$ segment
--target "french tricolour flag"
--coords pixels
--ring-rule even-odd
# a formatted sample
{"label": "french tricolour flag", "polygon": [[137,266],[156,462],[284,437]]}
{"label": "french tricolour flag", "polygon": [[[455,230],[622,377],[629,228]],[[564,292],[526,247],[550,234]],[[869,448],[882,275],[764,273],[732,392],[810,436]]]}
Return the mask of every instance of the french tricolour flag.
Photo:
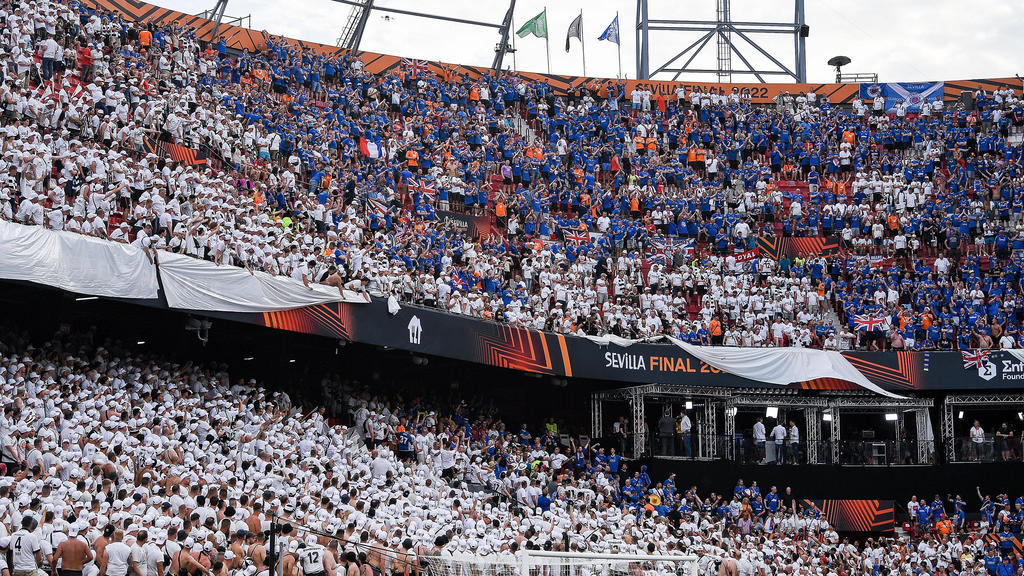
{"label": "french tricolour flag", "polygon": [[359,145],[361,153],[365,156],[376,159],[382,157],[382,152],[380,147],[375,143],[360,137]]}

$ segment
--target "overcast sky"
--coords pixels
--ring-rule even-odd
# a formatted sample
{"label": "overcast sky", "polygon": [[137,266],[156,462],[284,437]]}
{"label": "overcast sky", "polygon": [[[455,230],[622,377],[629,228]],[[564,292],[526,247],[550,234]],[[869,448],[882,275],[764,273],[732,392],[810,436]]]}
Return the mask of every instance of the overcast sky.
{"label": "overcast sky", "polygon": [[[853,59],[846,72],[878,72],[881,81],[924,81],[1013,76],[1024,71],[1024,64],[1014,62],[1024,51],[1024,5],[997,0],[859,0],[855,2],[808,0],[805,13],[811,36],[807,39],[808,82],[834,81],[834,72],[825,62],[839,53]],[[570,54],[564,52],[566,29],[582,8],[588,76],[615,77],[618,70],[615,44],[596,40],[618,11],[620,17],[622,70],[627,77],[635,78],[635,2],[624,0],[517,0],[514,24],[517,28],[547,6],[552,73],[579,76],[583,72],[580,49],[575,39]],[[360,46],[363,50],[471,65],[491,65],[497,30],[393,14],[386,22],[383,12],[373,12]],[[253,29],[334,45],[352,7],[329,0],[231,0],[226,10],[229,16],[251,15]],[[469,19],[499,23],[508,7],[506,0],[376,0],[377,5],[416,10]],[[793,21],[793,0],[731,0],[733,21]],[[649,19],[714,19],[715,0],[650,1]],[[650,32],[652,71],[700,36],[696,33]],[[545,41],[532,37],[516,40],[515,66],[520,70],[546,71]],[[793,37],[764,35],[752,38],[792,69]],[[214,0],[156,0],[155,4],[195,14],[213,7]],[[738,51],[756,67],[766,67],[769,62],[741,39],[734,39]],[[690,67],[715,67],[715,47],[710,43]],[[692,74],[685,79],[711,81],[714,76]],[[733,69],[745,68],[741,60],[733,53]],[[734,75],[733,82],[754,81],[750,76]]]}

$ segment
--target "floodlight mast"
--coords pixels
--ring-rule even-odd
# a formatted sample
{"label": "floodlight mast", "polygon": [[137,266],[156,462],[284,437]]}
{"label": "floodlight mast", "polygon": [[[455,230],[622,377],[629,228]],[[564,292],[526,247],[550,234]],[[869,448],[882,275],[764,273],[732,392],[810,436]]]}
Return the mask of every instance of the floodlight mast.
{"label": "floodlight mast", "polygon": [[[806,39],[810,31],[805,19],[804,0],[794,0],[794,22],[733,21],[731,17],[731,0],[716,0],[716,20],[649,19],[648,0],[637,0],[635,37],[636,45],[636,71],[638,79],[650,79],[658,75],[674,73],[671,79],[676,81],[682,74],[715,74],[720,81],[731,81],[733,75],[753,76],[760,82],[765,82],[765,76],[788,76],[798,83],[806,83]],[[649,36],[651,31],[685,33],[695,40],[666,62],[652,71],[649,56]],[[754,38],[765,34],[786,34],[794,37],[794,55],[791,68],[757,42]],[[717,67],[709,69],[690,66],[712,39],[716,40],[717,52]],[[771,62],[772,68],[757,67],[738,49],[741,42]],[[731,64],[734,53],[746,69],[737,69]],[[686,61],[680,66],[675,63],[684,57]]]}

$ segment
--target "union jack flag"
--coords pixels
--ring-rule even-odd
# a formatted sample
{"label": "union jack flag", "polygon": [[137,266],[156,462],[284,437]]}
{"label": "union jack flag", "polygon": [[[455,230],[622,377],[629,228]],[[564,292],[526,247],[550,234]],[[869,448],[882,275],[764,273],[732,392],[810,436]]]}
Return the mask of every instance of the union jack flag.
{"label": "union jack flag", "polygon": [[651,264],[656,263],[662,265],[666,264],[666,257],[663,253],[659,252],[654,252],[649,249],[647,253],[647,259]]}
{"label": "union jack flag", "polygon": [[572,242],[578,246],[582,243],[586,243],[590,241],[590,237],[588,232],[586,232],[568,228],[563,228],[562,231],[564,240],[567,242]]}
{"label": "union jack flag", "polygon": [[[422,196],[425,203],[430,204],[434,204],[437,192],[435,186],[431,183],[424,180],[419,180],[416,188]],[[412,189],[412,184],[410,184],[410,188]]]}
{"label": "union jack flag", "polygon": [[886,323],[885,319],[881,317],[877,317],[865,314],[854,316],[854,323],[857,330],[875,331],[883,328]]}
{"label": "union jack flag", "polygon": [[968,350],[966,351],[962,351],[962,357],[965,369],[980,368],[989,363],[989,357],[991,354],[991,350]]}
{"label": "union jack flag", "polygon": [[428,62],[423,60],[403,58],[401,61],[402,65],[411,71],[412,77],[418,77],[419,73],[427,71]]}
{"label": "union jack flag", "polygon": [[688,258],[693,254],[694,248],[694,244],[692,240],[674,238],[654,237],[649,239],[648,248],[648,254],[650,258],[654,258],[657,254],[661,254],[666,258],[670,257],[677,252]]}
{"label": "union jack flag", "polygon": [[466,281],[461,277],[458,274],[455,270],[452,270],[451,275],[451,283],[453,287],[458,290],[465,290],[467,287]]}
{"label": "union jack flag", "polygon": [[367,199],[367,206],[370,211],[377,214],[382,215],[386,214],[388,210],[385,202],[381,200],[373,198]]}

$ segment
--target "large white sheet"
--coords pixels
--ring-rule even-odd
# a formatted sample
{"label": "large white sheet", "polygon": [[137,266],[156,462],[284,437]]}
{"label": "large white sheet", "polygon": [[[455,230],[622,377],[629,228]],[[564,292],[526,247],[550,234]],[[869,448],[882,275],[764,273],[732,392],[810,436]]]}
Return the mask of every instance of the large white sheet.
{"label": "large white sheet", "polygon": [[158,298],[158,286],[156,270],[141,249],[128,245],[68,232],[48,230],[38,226],[29,226],[0,220],[0,278],[33,282],[87,295],[128,298]]}
{"label": "large white sheet", "polygon": [[613,334],[607,334],[603,336],[596,336],[583,334],[582,336],[600,346],[608,346],[610,343],[625,348],[639,342],[652,342],[660,340],[662,336],[656,336],[651,338],[641,339],[629,339],[620,337]]}
{"label": "large white sheet", "polygon": [[903,398],[885,390],[870,381],[839,352],[802,348],[745,348],[696,346],[674,338],[668,338],[671,342],[693,356],[717,369],[755,381],[781,385],[821,378],[835,378],[851,382],[881,395],[894,398]]}
{"label": "large white sheet", "polygon": [[178,254],[160,252],[159,257],[159,275],[168,304],[172,308],[209,311],[234,312],[266,312],[292,309],[312,305],[335,302],[367,303],[365,299],[359,294],[346,290],[343,298],[337,288],[315,284],[307,288],[300,281],[286,277],[274,276],[261,272],[251,273],[245,269],[232,266],[219,266],[213,263]]}

